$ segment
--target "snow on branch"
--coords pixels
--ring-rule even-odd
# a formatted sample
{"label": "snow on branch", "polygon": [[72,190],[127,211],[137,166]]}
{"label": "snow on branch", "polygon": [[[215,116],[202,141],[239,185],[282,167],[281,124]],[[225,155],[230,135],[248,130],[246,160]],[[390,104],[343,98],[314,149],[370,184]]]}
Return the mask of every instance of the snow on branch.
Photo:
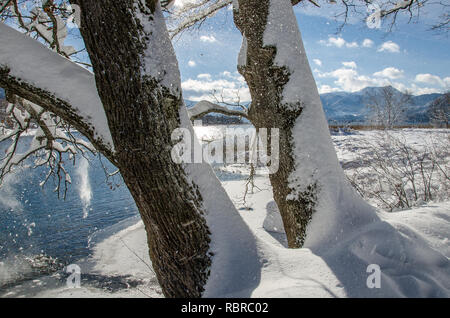
{"label": "snow on branch", "polygon": [[[407,16],[409,22],[414,21],[412,20],[418,21],[421,15],[421,9],[428,5],[433,10],[437,12],[440,11],[444,13],[441,17],[431,17],[435,20],[431,28],[433,30],[437,30],[448,31],[447,26],[449,22],[448,16],[448,7],[450,6],[443,1],[438,1],[434,2],[430,0],[397,0],[371,1],[366,0],[362,1],[358,0],[339,0],[344,10],[335,16],[343,21],[339,29],[341,31],[347,22],[350,15],[357,16],[365,16],[366,21],[371,24],[376,25],[377,21],[386,20],[388,28],[391,31],[396,23],[399,15],[403,14]],[[431,7],[435,5],[435,10]]]}
{"label": "snow on branch", "polygon": [[209,17],[214,14],[221,9],[231,4],[233,0],[222,0],[218,1],[213,4],[209,4],[209,0],[194,4],[190,4],[178,11],[175,11],[171,17],[172,22],[176,19],[181,19],[181,22],[174,28],[169,30],[171,39],[183,31],[192,27],[197,23],[201,23]]}
{"label": "snow on branch", "polygon": [[236,116],[241,117],[248,118],[247,112],[243,110],[232,110],[225,106],[218,105],[205,100],[202,100],[193,106],[193,107],[188,109],[188,113],[191,120],[200,118],[209,113],[218,113],[230,116]]}
{"label": "snow on branch", "polygon": [[[200,26],[206,19],[216,14],[219,10],[232,4],[234,0],[194,0],[189,2],[188,2],[181,7],[177,7],[169,13],[168,19],[168,23],[170,26],[169,31],[171,39],[186,30],[190,29],[196,25]],[[292,5],[296,5],[303,0],[291,0]],[[308,0],[315,5],[318,6],[313,0]]]}
{"label": "snow on branch", "polygon": [[72,46],[65,46],[64,42],[68,35],[68,23],[75,18],[75,11],[67,0],[49,0],[38,3],[37,1],[27,1],[10,0],[6,1],[0,1],[0,21],[5,21],[12,22],[18,27],[29,35],[40,39],[53,50],[66,57],[69,57],[78,53]]}
{"label": "snow on branch", "polygon": [[[0,135],[0,144],[7,144],[4,157],[0,157],[0,186],[6,175],[14,171],[16,166],[31,165],[37,167],[45,166],[49,169],[47,175],[40,185],[42,186],[46,183],[52,175],[57,179],[57,184],[55,190],[59,196],[62,191],[65,197],[68,186],[71,182],[71,178],[65,167],[65,162],[64,158],[67,157],[75,163],[76,154],[83,155],[88,151],[94,153],[95,149],[92,144],[85,140],[72,134],[71,127],[67,125],[56,116],[46,111],[40,107],[23,99],[8,93],[7,97],[10,103],[8,104],[7,111],[8,116],[6,119]],[[27,141],[25,137],[33,136],[31,142]]]}
{"label": "snow on branch", "polygon": [[0,22],[0,85],[12,94],[17,95],[55,114],[72,126],[89,139],[93,146],[114,163],[113,154],[113,142],[109,129],[105,112],[97,91],[94,76],[91,72],[83,68],[57,53],[53,52],[37,41],[5,25]]}

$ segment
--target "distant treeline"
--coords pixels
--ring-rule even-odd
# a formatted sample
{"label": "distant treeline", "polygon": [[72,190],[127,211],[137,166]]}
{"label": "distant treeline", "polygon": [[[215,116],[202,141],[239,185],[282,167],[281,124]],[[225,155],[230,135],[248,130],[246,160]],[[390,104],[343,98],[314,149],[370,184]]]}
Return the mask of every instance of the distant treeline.
{"label": "distant treeline", "polygon": [[244,124],[248,124],[248,121],[244,120],[244,119],[232,116],[216,115],[204,115],[206,116],[202,117],[202,121],[203,125],[227,125]]}
{"label": "distant treeline", "polygon": [[[331,131],[336,131],[349,129],[356,130],[382,130],[386,129],[386,127],[377,125],[361,124],[346,124],[348,125],[340,124],[329,124],[329,127]],[[423,129],[444,128],[446,127],[441,127],[428,123],[426,124],[418,123],[416,124],[405,124],[394,126],[393,128],[397,129],[410,128],[421,128]]]}

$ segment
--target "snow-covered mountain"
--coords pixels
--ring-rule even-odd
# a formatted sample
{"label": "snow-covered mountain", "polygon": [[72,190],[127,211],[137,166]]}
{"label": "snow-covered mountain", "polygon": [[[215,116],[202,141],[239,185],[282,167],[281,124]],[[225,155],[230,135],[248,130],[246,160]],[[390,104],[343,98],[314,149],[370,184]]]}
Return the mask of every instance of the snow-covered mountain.
{"label": "snow-covered mountain", "polygon": [[[321,98],[325,113],[330,122],[346,123],[349,122],[364,122],[366,119],[369,112],[366,106],[368,96],[376,96],[380,95],[384,87],[368,87],[354,93],[344,92],[340,92],[326,93],[321,95]],[[406,115],[408,123],[425,123],[429,121],[427,114],[428,108],[431,102],[443,94],[425,94],[425,95],[412,96],[412,104],[407,107]],[[392,87],[388,87],[393,90],[395,95],[401,96],[403,93]]]}
{"label": "snow-covered mountain", "polygon": [[[365,122],[367,118],[368,112],[366,105],[367,96],[372,95],[380,95],[383,87],[368,87],[354,93],[344,92],[325,93],[320,95],[326,116],[330,123],[334,123]],[[429,120],[427,113],[428,108],[431,102],[443,95],[435,93],[415,96],[412,97],[413,104],[408,106],[407,115],[407,123],[427,123]],[[0,100],[5,98],[5,94],[4,90],[0,88]],[[187,107],[194,105],[196,102],[186,101]],[[394,88],[390,87],[396,94],[401,95],[402,93]]]}

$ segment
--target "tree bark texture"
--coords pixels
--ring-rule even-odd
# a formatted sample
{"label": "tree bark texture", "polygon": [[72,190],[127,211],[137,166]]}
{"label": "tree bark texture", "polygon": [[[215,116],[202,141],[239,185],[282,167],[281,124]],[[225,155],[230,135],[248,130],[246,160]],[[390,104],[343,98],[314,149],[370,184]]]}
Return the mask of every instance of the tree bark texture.
{"label": "tree bark texture", "polygon": [[[136,203],[146,228],[151,260],[164,294],[169,297],[200,297],[208,278],[211,259],[209,252],[210,233],[204,217],[201,195],[196,184],[189,181],[182,166],[174,163],[171,157],[171,132],[180,126],[179,111],[183,104],[181,93],[175,94],[156,79],[143,71],[144,58],[158,59],[160,56],[146,56],[147,47],[156,43],[149,43],[150,34],[147,35],[141,20],[161,19],[162,15],[156,1],[110,0],[78,0],[73,2],[79,5],[82,13],[81,30],[94,70],[98,91],[104,106],[115,147],[115,159],[125,182]],[[160,54],[175,54],[171,48]]]}
{"label": "tree bark texture", "polygon": [[245,65],[239,65],[238,70],[245,79],[249,87],[252,99],[251,107],[248,116],[253,125],[257,128],[277,128],[281,131],[279,143],[280,149],[279,168],[277,172],[269,176],[273,189],[274,198],[281,214],[290,248],[299,248],[303,245],[306,234],[306,228],[314,213],[317,196],[317,189],[315,185],[311,185],[295,200],[286,199],[291,192],[288,179],[295,168],[295,160],[293,154],[293,139],[292,130],[297,119],[302,114],[303,106],[300,100],[294,109],[282,103],[282,94],[284,86],[289,80],[290,74],[288,69],[274,64],[277,48],[272,46],[265,46],[263,42],[264,32],[268,22],[270,0],[238,0],[238,8],[234,8],[234,19],[236,25],[246,39],[247,44],[246,61]]}

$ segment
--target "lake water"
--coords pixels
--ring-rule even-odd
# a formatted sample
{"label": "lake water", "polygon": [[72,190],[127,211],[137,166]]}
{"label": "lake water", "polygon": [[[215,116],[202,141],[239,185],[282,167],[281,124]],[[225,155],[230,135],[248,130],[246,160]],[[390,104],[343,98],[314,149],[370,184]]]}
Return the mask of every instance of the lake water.
{"label": "lake water", "polygon": [[[13,257],[43,254],[56,258],[65,263],[69,263],[88,255],[90,251],[90,242],[94,233],[137,215],[138,211],[132,198],[119,175],[107,180],[105,172],[99,159],[91,155],[90,161],[75,166],[67,162],[66,167],[71,175],[72,183],[68,189],[65,200],[58,197],[54,190],[56,186],[56,180],[51,179],[43,188],[39,185],[45,177],[48,170],[44,168],[33,169],[25,168],[10,176],[0,190],[0,260]],[[102,162],[113,172],[113,168],[104,158]]]}
{"label": "lake water", "polygon": [[[70,162],[66,162],[65,167],[71,176],[72,183],[68,188],[65,200],[58,197],[54,190],[56,186],[56,180],[50,179],[45,186],[41,187],[40,183],[45,179],[48,169],[44,167],[35,169],[28,167],[21,168],[7,178],[0,189],[0,289],[2,284],[2,271],[10,271],[14,268],[18,268],[24,259],[32,259],[41,254],[52,259],[57,259],[59,264],[70,264],[90,255],[95,242],[101,241],[103,232],[110,234],[132,224],[140,219],[136,205],[119,174],[107,179],[104,166],[108,172],[112,172],[116,169],[105,159],[101,159],[91,154],[87,160],[80,160],[75,166]],[[219,169],[220,165],[216,165],[215,170],[221,181],[233,180],[242,178],[241,174]],[[2,144],[0,148],[0,152],[3,156],[7,145]],[[11,275],[3,273],[10,284]],[[18,279],[24,278],[17,272],[14,276]]]}

